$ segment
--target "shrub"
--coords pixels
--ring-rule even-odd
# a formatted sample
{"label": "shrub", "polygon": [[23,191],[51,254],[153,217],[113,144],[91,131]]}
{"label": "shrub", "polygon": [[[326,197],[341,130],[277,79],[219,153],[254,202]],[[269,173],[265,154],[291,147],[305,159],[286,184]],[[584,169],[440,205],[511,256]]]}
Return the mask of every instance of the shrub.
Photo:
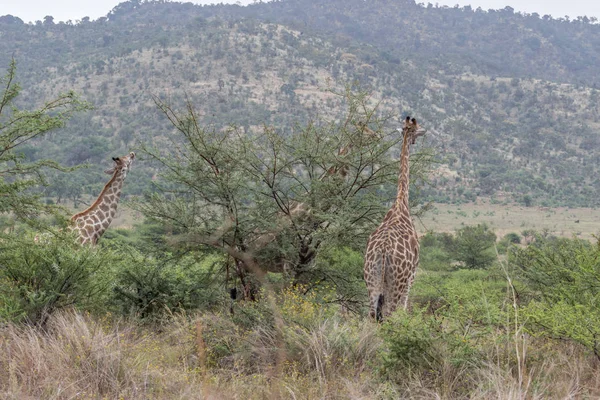
{"label": "shrub", "polygon": [[600,242],[594,247],[588,242],[576,239],[556,239],[545,241],[541,241],[527,248],[516,251],[512,260],[518,269],[522,279],[526,282],[533,300],[523,310],[530,320],[529,328],[534,333],[552,337],[572,340],[593,351],[596,356],[600,359],[600,344],[597,339],[600,335],[600,261]]}
{"label": "shrub", "polygon": [[364,259],[361,253],[348,247],[331,247],[323,250],[321,254],[317,257],[315,270],[310,275],[311,286],[320,288],[323,293],[327,292],[330,301],[334,301],[345,308],[359,313],[362,305],[367,301],[366,293],[366,289],[363,277],[363,273]]}
{"label": "shrub", "polygon": [[511,245],[520,244],[521,242],[521,236],[516,233],[512,232],[507,234],[498,242],[497,247],[499,253],[504,254],[508,251],[508,249]]}
{"label": "shrub", "polygon": [[513,244],[520,244],[521,242],[521,238],[519,234],[512,232],[507,234],[506,234],[503,239]]}
{"label": "shrub", "polygon": [[441,233],[429,232],[420,239],[420,256],[419,265],[421,269],[428,271],[448,271],[452,269],[452,259],[451,254],[454,247],[454,237],[448,233]]}
{"label": "shrub", "polygon": [[430,369],[441,360],[434,346],[437,335],[435,331],[441,327],[431,315],[426,315],[422,309],[416,309],[410,314],[402,310],[398,311],[382,325],[380,333],[384,343],[384,349],[380,355],[384,374],[393,375],[405,369]]}
{"label": "shrub", "polygon": [[436,247],[423,247],[420,252],[419,267],[424,270],[431,271],[447,271],[451,270],[452,260],[449,253],[442,248]]}
{"label": "shrub", "polygon": [[5,289],[0,299],[0,316],[6,319],[17,320],[23,319],[32,323],[43,325],[52,313],[63,308],[76,305],[91,308],[99,306],[111,283],[104,271],[118,258],[113,252],[102,248],[82,247],[75,245],[75,239],[68,235],[43,239],[43,243],[35,244],[33,235],[25,234],[18,237],[11,235],[0,237],[0,285]]}
{"label": "shrub", "polygon": [[115,296],[114,301],[123,312],[133,312],[143,318],[157,317],[165,313],[181,310],[206,309],[221,303],[225,297],[225,291],[214,284],[217,268],[221,260],[221,256],[205,255],[200,259],[192,256],[158,259],[143,255],[133,249],[129,249],[128,256],[128,262],[116,273]]}
{"label": "shrub", "polygon": [[465,268],[472,269],[476,269],[487,268],[492,265],[496,258],[493,248],[496,240],[496,236],[494,232],[489,229],[487,225],[483,224],[479,224],[475,226],[467,226],[457,231],[456,238],[454,243],[453,254],[454,259],[462,263]]}

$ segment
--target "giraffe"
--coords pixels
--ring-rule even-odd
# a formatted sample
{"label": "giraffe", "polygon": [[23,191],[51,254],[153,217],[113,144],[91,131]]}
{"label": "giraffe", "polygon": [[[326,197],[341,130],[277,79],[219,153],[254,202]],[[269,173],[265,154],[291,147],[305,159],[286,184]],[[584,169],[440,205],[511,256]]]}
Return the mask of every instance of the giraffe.
{"label": "giraffe", "polygon": [[103,172],[112,176],[96,200],[89,208],[82,212],[75,214],[71,218],[72,229],[78,233],[79,240],[81,244],[90,244],[95,245],[108,227],[115,216],[124,181],[135,157],[135,153],[131,151],[128,155],[116,158],[112,157],[115,163],[114,167]]}
{"label": "giraffe", "polygon": [[[359,121],[353,125],[358,129],[356,130],[362,134],[362,140],[368,142],[377,141],[382,139],[382,135],[378,132],[371,130],[364,121]],[[318,180],[322,181],[333,176],[337,176],[343,179],[347,176],[349,168],[347,164],[341,162],[336,165],[331,166],[323,176]],[[337,155],[341,157],[348,155],[354,149],[355,145],[352,141],[339,148]]]}
{"label": "giraffe", "polygon": [[400,161],[400,168],[397,197],[394,204],[384,217],[383,221],[368,239],[364,267],[364,277],[368,290],[370,305],[370,317],[380,321],[396,310],[400,304],[406,310],[409,290],[413,282],[419,259],[419,246],[418,237],[411,218],[408,199],[409,195],[409,157],[410,145],[415,143],[417,137],[424,135],[426,131],[419,128],[416,120],[407,116],[402,130],[403,140]]}
{"label": "giraffe", "polygon": [[[355,147],[355,143],[351,141],[338,148],[336,163],[328,168],[318,179],[318,181],[323,182],[329,179],[339,178],[340,179],[346,179],[349,169],[348,164],[344,162],[343,158],[351,153]],[[382,135],[378,132],[374,131],[368,127],[364,121],[359,121],[353,124],[361,135],[361,140],[367,143],[378,141],[382,139]],[[288,216],[291,219],[303,218],[312,212],[310,208],[306,203],[295,201],[290,201]]]}
{"label": "giraffe", "polygon": [[[249,242],[251,248],[255,251],[262,249],[276,240],[281,231],[292,226],[296,227],[298,223],[303,224],[309,219],[312,212],[311,206],[303,202],[291,200],[287,205],[283,206],[277,217],[278,223],[276,229],[259,235]],[[359,134],[360,138],[341,145],[337,150],[334,164],[325,169],[318,180],[322,182],[331,179],[346,179],[350,168],[345,159],[357,146],[357,141],[364,143],[371,143],[382,139],[381,132],[371,130],[363,120],[357,122],[350,122],[356,129],[355,133]],[[320,241],[311,238],[301,237],[299,247],[299,255],[301,265],[306,265],[312,262],[316,256]],[[292,270],[290,261],[279,255],[261,266],[266,270],[272,272],[288,272]],[[250,291],[243,282],[245,278],[245,273],[248,269],[241,260],[234,260],[238,276],[242,282],[244,289],[244,298],[253,297],[246,294]]]}

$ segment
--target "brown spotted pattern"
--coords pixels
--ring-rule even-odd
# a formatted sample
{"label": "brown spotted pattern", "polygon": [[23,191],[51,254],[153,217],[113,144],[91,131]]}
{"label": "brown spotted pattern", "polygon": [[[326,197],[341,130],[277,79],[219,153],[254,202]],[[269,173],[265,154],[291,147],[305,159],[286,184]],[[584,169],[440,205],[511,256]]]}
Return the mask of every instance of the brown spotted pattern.
{"label": "brown spotted pattern", "polygon": [[109,226],[116,214],[119,201],[124,181],[136,155],[132,152],[126,156],[118,158],[113,158],[115,167],[105,172],[113,175],[94,203],[86,210],[71,217],[72,227],[78,234],[80,243],[95,245],[100,238]]}
{"label": "brown spotted pattern", "polygon": [[383,221],[375,231],[369,237],[365,256],[364,277],[368,290],[370,306],[370,316],[378,320],[390,316],[400,305],[406,310],[409,290],[413,282],[419,259],[419,246],[418,237],[411,218],[408,200],[409,172],[409,161],[410,145],[414,143],[417,137],[421,136],[426,132],[418,127],[416,120],[407,118],[402,131],[403,137],[397,198],[393,206],[386,214]]}

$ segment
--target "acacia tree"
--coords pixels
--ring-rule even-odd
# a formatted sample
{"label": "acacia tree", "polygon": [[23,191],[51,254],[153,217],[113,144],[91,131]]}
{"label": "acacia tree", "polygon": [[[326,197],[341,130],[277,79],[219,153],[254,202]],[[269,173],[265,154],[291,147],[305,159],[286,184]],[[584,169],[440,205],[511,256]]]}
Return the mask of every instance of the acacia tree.
{"label": "acacia tree", "polygon": [[56,162],[49,160],[41,160],[33,162],[27,161],[24,156],[19,150],[20,146],[42,136],[52,130],[62,127],[74,112],[90,108],[88,104],[79,100],[73,92],[62,94],[37,109],[31,111],[21,110],[15,105],[15,101],[21,90],[20,86],[15,81],[16,63],[13,59],[5,76],[0,79],[0,214],[7,213],[12,213],[21,218],[29,219],[48,207],[39,202],[38,196],[28,189],[45,183],[43,171],[47,168],[62,169]]}
{"label": "acacia tree", "polygon": [[[156,100],[158,107],[171,122],[178,133],[167,143],[143,146],[143,152],[160,165],[162,172],[161,191],[136,205],[147,217],[167,223],[178,234],[172,240],[186,247],[210,246],[221,250],[233,259],[236,274],[244,285],[250,267],[239,254],[250,254],[262,271],[283,272],[292,282],[307,282],[326,279],[333,280],[316,261],[324,248],[339,247],[363,250],[368,235],[387,209],[386,203],[393,198],[399,167],[397,158],[392,155],[402,137],[391,126],[390,118],[379,115],[377,105],[371,106],[369,97],[364,93],[355,93],[348,89],[341,95],[346,106],[343,114],[331,119],[317,119],[289,130],[264,127],[260,133],[245,134],[235,127],[223,129],[201,127],[196,111],[189,102],[184,112],[178,112],[166,103]],[[415,180],[423,177],[431,160],[430,151],[415,154],[410,174]]]}
{"label": "acacia tree", "polygon": [[479,224],[475,226],[466,226],[457,231],[456,237],[453,244],[453,255],[456,260],[462,263],[465,268],[472,269],[481,269],[490,267],[496,258],[493,248],[496,241],[496,234],[485,224]]}

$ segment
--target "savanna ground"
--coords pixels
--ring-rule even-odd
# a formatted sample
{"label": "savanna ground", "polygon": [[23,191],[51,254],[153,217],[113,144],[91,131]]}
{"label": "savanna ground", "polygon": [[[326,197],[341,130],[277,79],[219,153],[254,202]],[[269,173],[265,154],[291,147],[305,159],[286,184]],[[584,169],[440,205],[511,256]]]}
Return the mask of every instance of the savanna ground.
{"label": "savanna ground", "polygon": [[429,231],[438,232],[453,232],[467,225],[484,223],[491,227],[500,238],[511,232],[521,232],[526,230],[545,231],[559,237],[571,237],[575,235],[580,238],[590,240],[600,232],[600,210],[592,208],[576,208],[560,207],[554,208],[531,206],[493,204],[486,200],[459,205],[445,204],[434,204],[434,208],[417,221],[417,228],[423,232]]}

